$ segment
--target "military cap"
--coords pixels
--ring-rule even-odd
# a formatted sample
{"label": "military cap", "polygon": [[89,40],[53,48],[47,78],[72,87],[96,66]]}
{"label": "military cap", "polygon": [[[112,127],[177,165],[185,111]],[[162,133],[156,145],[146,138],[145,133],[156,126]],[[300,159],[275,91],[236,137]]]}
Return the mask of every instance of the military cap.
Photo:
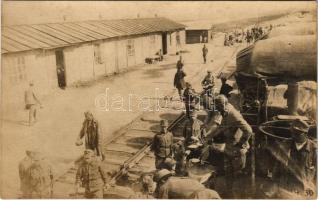
{"label": "military cap", "polygon": [[94,155],[94,151],[90,149],[86,149],[85,151],[84,149],[84,157],[88,158],[89,157],[93,156]]}
{"label": "military cap", "polygon": [[211,70],[207,70],[207,73],[212,73]]}
{"label": "military cap", "polygon": [[303,120],[299,119],[295,119],[292,123],[291,126],[291,130],[292,132],[303,133],[308,133],[310,127],[309,127],[308,123],[307,123]]}
{"label": "military cap", "polygon": [[159,170],[159,171],[155,173],[153,180],[156,182],[160,181],[161,179],[169,175],[172,175],[170,171],[166,169],[161,169],[163,170]]}
{"label": "military cap", "polygon": [[168,121],[166,120],[161,120],[160,125],[164,127],[168,127]]}
{"label": "military cap", "polygon": [[217,103],[218,105],[223,104],[227,104],[228,102],[227,96],[226,98],[224,95],[218,95],[217,98],[216,96],[214,100],[216,105]]}
{"label": "military cap", "polygon": [[176,163],[176,161],[174,159],[170,158],[166,158],[164,162],[164,166],[165,165],[170,168],[172,168]]}

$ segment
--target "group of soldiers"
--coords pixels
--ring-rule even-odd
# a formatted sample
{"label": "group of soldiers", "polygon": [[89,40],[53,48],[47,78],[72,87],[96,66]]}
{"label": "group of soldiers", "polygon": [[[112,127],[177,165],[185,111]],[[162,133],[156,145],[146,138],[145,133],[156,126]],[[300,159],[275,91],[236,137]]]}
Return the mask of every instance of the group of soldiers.
{"label": "group of soldiers", "polygon": [[[262,37],[265,33],[265,31],[263,27],[261,26],[255,26],[250,29],[245,30],[247,31],[242,30],[242,32],[235,31],[235,32],[227,34],[225,34],[224,41],[224,46],[231,46],[235,44],[233,43],[241,43],[245,40],[247,44],[250,44],[256,41]],[[272,26],[271,25],[268,31],[270,31]]]}

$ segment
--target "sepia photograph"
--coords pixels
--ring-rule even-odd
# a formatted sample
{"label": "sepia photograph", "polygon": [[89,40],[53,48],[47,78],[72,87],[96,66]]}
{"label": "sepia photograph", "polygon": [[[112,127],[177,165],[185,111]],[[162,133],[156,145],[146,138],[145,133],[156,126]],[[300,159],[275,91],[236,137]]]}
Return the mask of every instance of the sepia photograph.
{"label": "sepia photograph", "polygon": [[1,42],[0,199],[317,199],[317,10],[317,1],[19,1],[1,1]]}

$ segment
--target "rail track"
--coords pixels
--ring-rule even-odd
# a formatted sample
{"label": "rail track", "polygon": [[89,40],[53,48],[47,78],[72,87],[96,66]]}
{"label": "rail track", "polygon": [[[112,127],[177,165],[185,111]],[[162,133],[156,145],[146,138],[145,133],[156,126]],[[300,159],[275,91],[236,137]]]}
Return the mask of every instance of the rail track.
{"label": "rail track", "polygon": [[[116,137],[111,140],[104,143],[104,149],[105,159],[102,163],[102,165],[109,176],[111,184],[116,184],[121,177],[129,171],[133,171],[133,174],[139,174],[140,172],[149,171],[155,169],[154,162],[154,158],[153,154],[149,153],[152,140],[155,134],[160,131],[159,123],[161,119],[167,119],[169,123],[168,130],[176,135],[180,134],[185,122],[186,117],[184,113],[179,111],[172,110],[160,115],[153,113],[148,113],[139,118],[119,132]],[[80,160],[75,162],[75,166],[70,168],[66,173],[61,176],[56,180],[54,185],[55,187],[53,197],[58,198],[72,197],[74,194],[74,186],[77,167]],[[76,196],[77,198],[81,197],[81,193]]]}
{"label": "rail track", "polygon": [[[168,130],[172,132],[174,136],[181,136],[183,127],[184,127],[186,119],[185,114],[172,108],[166,108],[163,113],[145,113],[117,132],[115,137],[109,141],[104,141],[103,146],[103,150],[105,155],[105,159],[102,164],[110,179],[110,184],[117,184],[123,176],[129,171],[130,175],[138,177],[141,173],[153,170],[155,169],[154,162],[154,155],[149,152],[154,135],[160,131],[159,123],[162,118],[168,120],[169,124]],[[53,198],[82,198],[81,194],[74,197],[74,186],[77,167],[80,160],[78,160],[73,167],[72,167],[64,174],[57,179],[54,184],[54,189]],[[216,70],[214,74],[220,74],[224,70],[228,70],[232,71],[234,69],[225,69],[226,65],[233,59],[240,47],[236,47],[228,60],[224,64],[224,65]],[[195,82],[201,81],[201,77],[197,77],[194,81]],[[199,116],[203,120],[203,115]]]}

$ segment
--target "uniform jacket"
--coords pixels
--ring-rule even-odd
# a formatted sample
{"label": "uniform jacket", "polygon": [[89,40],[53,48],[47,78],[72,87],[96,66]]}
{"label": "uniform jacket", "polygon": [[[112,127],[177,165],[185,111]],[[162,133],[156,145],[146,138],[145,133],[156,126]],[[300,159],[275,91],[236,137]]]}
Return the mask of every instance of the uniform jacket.
{"label": "uniform jacket", "polygon": [[199,138],[200,141],[203,142],[203,137],[202,137],[205,133],[204,134],[205,129],[202,129],[203,122],[202,122],[198,119],[197,119],[192,122],[193,121],[189,120],[187,121],[183,131],[183,135],[185,139],[185,143],[187,144],[191,144],[192,139],[190,138],[193,136]]}
{"label": "uniform jacket", "polygon": [[153,141],[151,148],[154,152],[155,156],[162,157],[160,158],[165,158],[171,156],[172,152],[173,138],[173,136],[171,132],[166,132],[168,133],[160,133],[155,135]]}
{"label": "uniform jacket", "polygon": [[185,82],[184,77],[187,75],[183,72],[185,71],[179,70],[178,70],[175,75],[174,80],[174,86],[178,89],[184,89],[185,87]]}
{"label": "uniform jacket", "polygon": [[206,75],[204,79],[202,80],[201,85],[205,87],[205,88],[210,87],[214,87],[214,77],[211,75]]}
{"label": "uniform jacket", "polygon": [[309,182],[313,182],[314,180],[315,175],[316,171],[316,161],[317,159],[316,148],[312,141],[308,139],[305,145],[299,150],[296,149],[295,143],[292,143],[290,150],[290,159],[288,163],[289,167],[289,168],[293,169],[295,174],[300,177],[305,181]]}
{"label": "uniform jacket", "polygon": [[184,100],[186,104],[193,103],[194,103],[194,101],[197,95],[196,94],[194,90],[194,89],[187,88],[184,90],[184,94],[183,97],[184,95]]}
{"label": "uniform jacket", "polygon": [[[205,187],[196,180],[186,177],[169,177],[167,181],[162,185],[159,187],[157,198],[164,199],[192,199],[194,198],[203,196],[203,191],[207,190]],[[217,194],[217,197],[214,197],[215,198],[219,197]],[[209,196],[210,198],[214,198],[210,196]]]}
{"label": "uniform jacket", "polygon": [[98,156],[102,153],[101,150],[101,141],[100,130],[98,122],[94,119],[91,121],[85,120],[83,123],[83,125],[79,135],[81,139],[82,138],[85,137],[85,145],[86,149],[96,150],[97,156]]}
{"label": "uniform jacket", "polygon": [[33,88],[29,88],[29,89],[25,91],[25,104],[28,105],[32,105],[36,104],[37,101],[36,100],[35,94],[34,93]]}
{"label": "uniform jacket", "polygon": [[24,158],[19,164],[19,170],[20,184],[20,188],[22,192],[26,191],[28,187],[28,168],[31,166],[32,162],[31,158],[27,156],[27,157]]}
{"label": "uniform jacket", "polygon": [[204,56],[207,55],[208,51],[208,50],[205,46],[205,49],[203,46],[202,51],[202,52]]}
{"label": "uniform jacket", "polygon": [[243,117],[238,110],[236,110],[229,102],[228,104],[225,112],[222,116],[215,118],[215,123],[220,125],[219,126],[220,130],[219,131],[223,132],[224,136],[225,136],[227,145],[234,145],[238,144],[238,146],[242,146],[242,145],[247,143],[252,134],[253,134],[251,126],[249,125]]}
{"label": "uniform jacket", "polygon": [[106,182],[106,174],[99,161],[95,160],[94,160],[89,163],[83,162],[79,167],[76,174],[76,183],[81,183],[84,188],[88,191],[93,192],[99,190],[101,190]]}

